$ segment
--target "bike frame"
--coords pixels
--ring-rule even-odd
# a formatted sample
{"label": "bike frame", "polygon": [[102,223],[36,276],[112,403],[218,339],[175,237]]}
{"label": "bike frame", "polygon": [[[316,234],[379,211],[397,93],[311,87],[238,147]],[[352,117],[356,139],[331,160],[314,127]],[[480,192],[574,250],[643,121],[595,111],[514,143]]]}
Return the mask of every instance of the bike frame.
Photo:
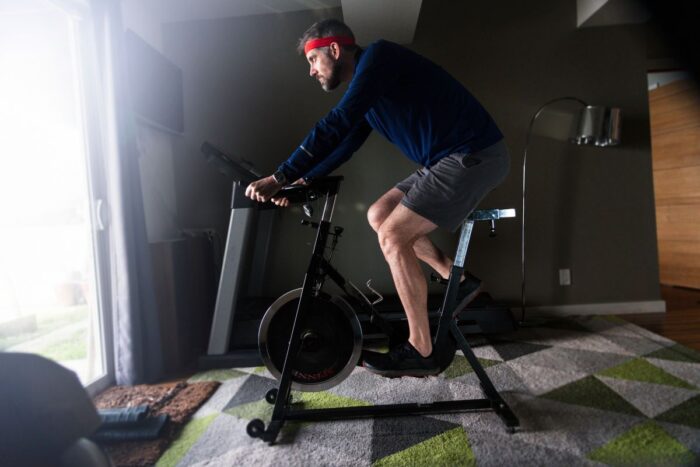
{"label": "bike frame", "polygon": [[475,211],[463,225],[455,261],[448,280],[440,313],[438,328],[434,341],[434,347],[440,346],[452,334],[479,379],[486,398],[427,403],[392,404],[363,407],[344,407],[324,409],[298,409],[291,406],[291,394],[293,361],[301,346],[299,322],[315,292],[319,293],[327,275],[344,291],[353,290],[363,296],[361,302],[378,321],[388,326],[367,299],[354,285],[349,290],[346,284],[350,284],[324,257],[333,212],[342,177],[328,177],[315,182],[309,187],[292,187],[281,194],[293,201],[291,194],[302,193],[309,199],[308,193],[302,190],[313,189],[326,196],[322,217],[317,227],[317,232],[310,262],[304,280],[277,391],[271,420],[266,429],[262,420],[252,420],[248,426],[248,435],[258,437],[273,445],[286,420],[320,421],[387,416],[397,416],[492,410],[499,416],[512,434],[519,425],[519,421],[495,388],[458,327],[452,311],[456,308],[456,296],[473,227],[474,220],[493,220],[503,217],[512,217],[516,214],[510,210]]}

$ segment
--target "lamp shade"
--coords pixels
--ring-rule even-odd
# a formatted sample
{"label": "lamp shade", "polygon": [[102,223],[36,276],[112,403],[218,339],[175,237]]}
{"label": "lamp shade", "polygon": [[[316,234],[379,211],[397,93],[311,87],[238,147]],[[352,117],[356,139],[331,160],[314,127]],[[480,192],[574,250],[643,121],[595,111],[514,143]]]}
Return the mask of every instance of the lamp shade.
{"label": "lamp shade", "polygon": [[585,144],[603,147],[619,145],[620,141],[621,111],[619,108],[612,108],[601,106],[585,106],[580,112],[576,135],[572,138],[572,142],[579,145]]}

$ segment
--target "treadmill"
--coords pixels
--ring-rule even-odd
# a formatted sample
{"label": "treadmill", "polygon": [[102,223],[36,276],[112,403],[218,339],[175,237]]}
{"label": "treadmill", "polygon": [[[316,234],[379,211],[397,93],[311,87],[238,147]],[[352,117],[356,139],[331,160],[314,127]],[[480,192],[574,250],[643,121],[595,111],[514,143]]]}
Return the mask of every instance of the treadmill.
{"label": "treadmill", "polygon": [[258,349],[257,339],[259,324],[266,310],[275,299],[262,296],[262,289],[267,258],[276,213],[273,205],[263,205],[244,197],[244,190],[248,184],[262,177],[250,162],[227,154],[209,142],[203,142],[201,151],[208,162],[233,181],[230,218],[208,345],[206,354],[199,358],[198,365],[200,369],[229,368],[258,366],[262,364]]}

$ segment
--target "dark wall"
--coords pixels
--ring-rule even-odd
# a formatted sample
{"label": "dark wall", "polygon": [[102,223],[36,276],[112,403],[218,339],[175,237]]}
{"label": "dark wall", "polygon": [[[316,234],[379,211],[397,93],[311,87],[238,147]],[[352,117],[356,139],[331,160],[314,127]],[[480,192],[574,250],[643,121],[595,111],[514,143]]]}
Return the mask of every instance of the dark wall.
{"label": "dark wall", "polygon": [[[657,300],[659,296],[646,80],[645,34],[638,27],[628,26],[576,29],[576,2],[541,1],[536,4],[504,0],[472,2],[450,1],[424,2],[412,48],[437,62],[465,84],[493,115],[506,136],[513,157],[509,179],[482,203],[482,207],[516,207],[520,216],[522,154],[527,126],[533,113],[544,101],[571,94],[592,103],[619,106],[624,110],[623,146],[606,150],[574,146],[541,137],[533,138],[528,159],[528,300],[533,304],[573,304],[603,302]],[[170,24],[164,27],[164,49],[184,72],[186,141],[178,150],[175,166],[179,214],[184,223],[197,227],[215,226],[225,237],[230,187],[227,181],[204,164],[196,149],[205,138],[251,161],[268,174],[298,145],[312,125],[340,98],[342,90],[327,95],[308,76],[307,65],[294,51],[296,39],[311,22],[326,16],[341,17],[340,9]],[[372,135],[363,148],[337,172],[346,176],[336,208],[335,221],[347,230],[333,262],[358,284],[371,277],[382,292],[394,290],[374,234],[366,223],[366,209],[374,200],[416,168],[397,149],[377,135]],[[489,239],[487,226],[477,226],[467,267],[485,279],[492,294],[517,303],[520,295],[520,219],[501,221],[497,238]],[[274,295],[300,284],[311,246],[312,231],[298,226],[299,210],[290,209],[280,215],[266,283],[266,290]],[[439,231],[433,236],[438,245],[452,249],[457,238]],[[558,268],[572,269],[573,286],[558,286]]]}

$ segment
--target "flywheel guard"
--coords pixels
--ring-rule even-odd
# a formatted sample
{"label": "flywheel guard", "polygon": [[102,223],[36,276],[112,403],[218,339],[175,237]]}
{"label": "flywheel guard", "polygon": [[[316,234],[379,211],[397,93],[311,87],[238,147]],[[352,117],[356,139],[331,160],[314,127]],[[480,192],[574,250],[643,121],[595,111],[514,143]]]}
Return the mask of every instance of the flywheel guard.
{"label": "flywheel guard", "polygon": [[[342,297],[323,295],[310,299],[309,306],[297,324],[300,331],[301,346],[296,358],[292,358],[294,365],[291,370],[292,380],[292,389],[303,391],[321,391],[326,390],[342,382],[352,371],[359,361],[362,349],[362,330],[356,315],[349,304]],[[276,379],[280,379],[294,320],[302,289],[298,288],[288,292],[280,297],[269,307],[260,324],[258,340],[262,360],[269,371]]]}

